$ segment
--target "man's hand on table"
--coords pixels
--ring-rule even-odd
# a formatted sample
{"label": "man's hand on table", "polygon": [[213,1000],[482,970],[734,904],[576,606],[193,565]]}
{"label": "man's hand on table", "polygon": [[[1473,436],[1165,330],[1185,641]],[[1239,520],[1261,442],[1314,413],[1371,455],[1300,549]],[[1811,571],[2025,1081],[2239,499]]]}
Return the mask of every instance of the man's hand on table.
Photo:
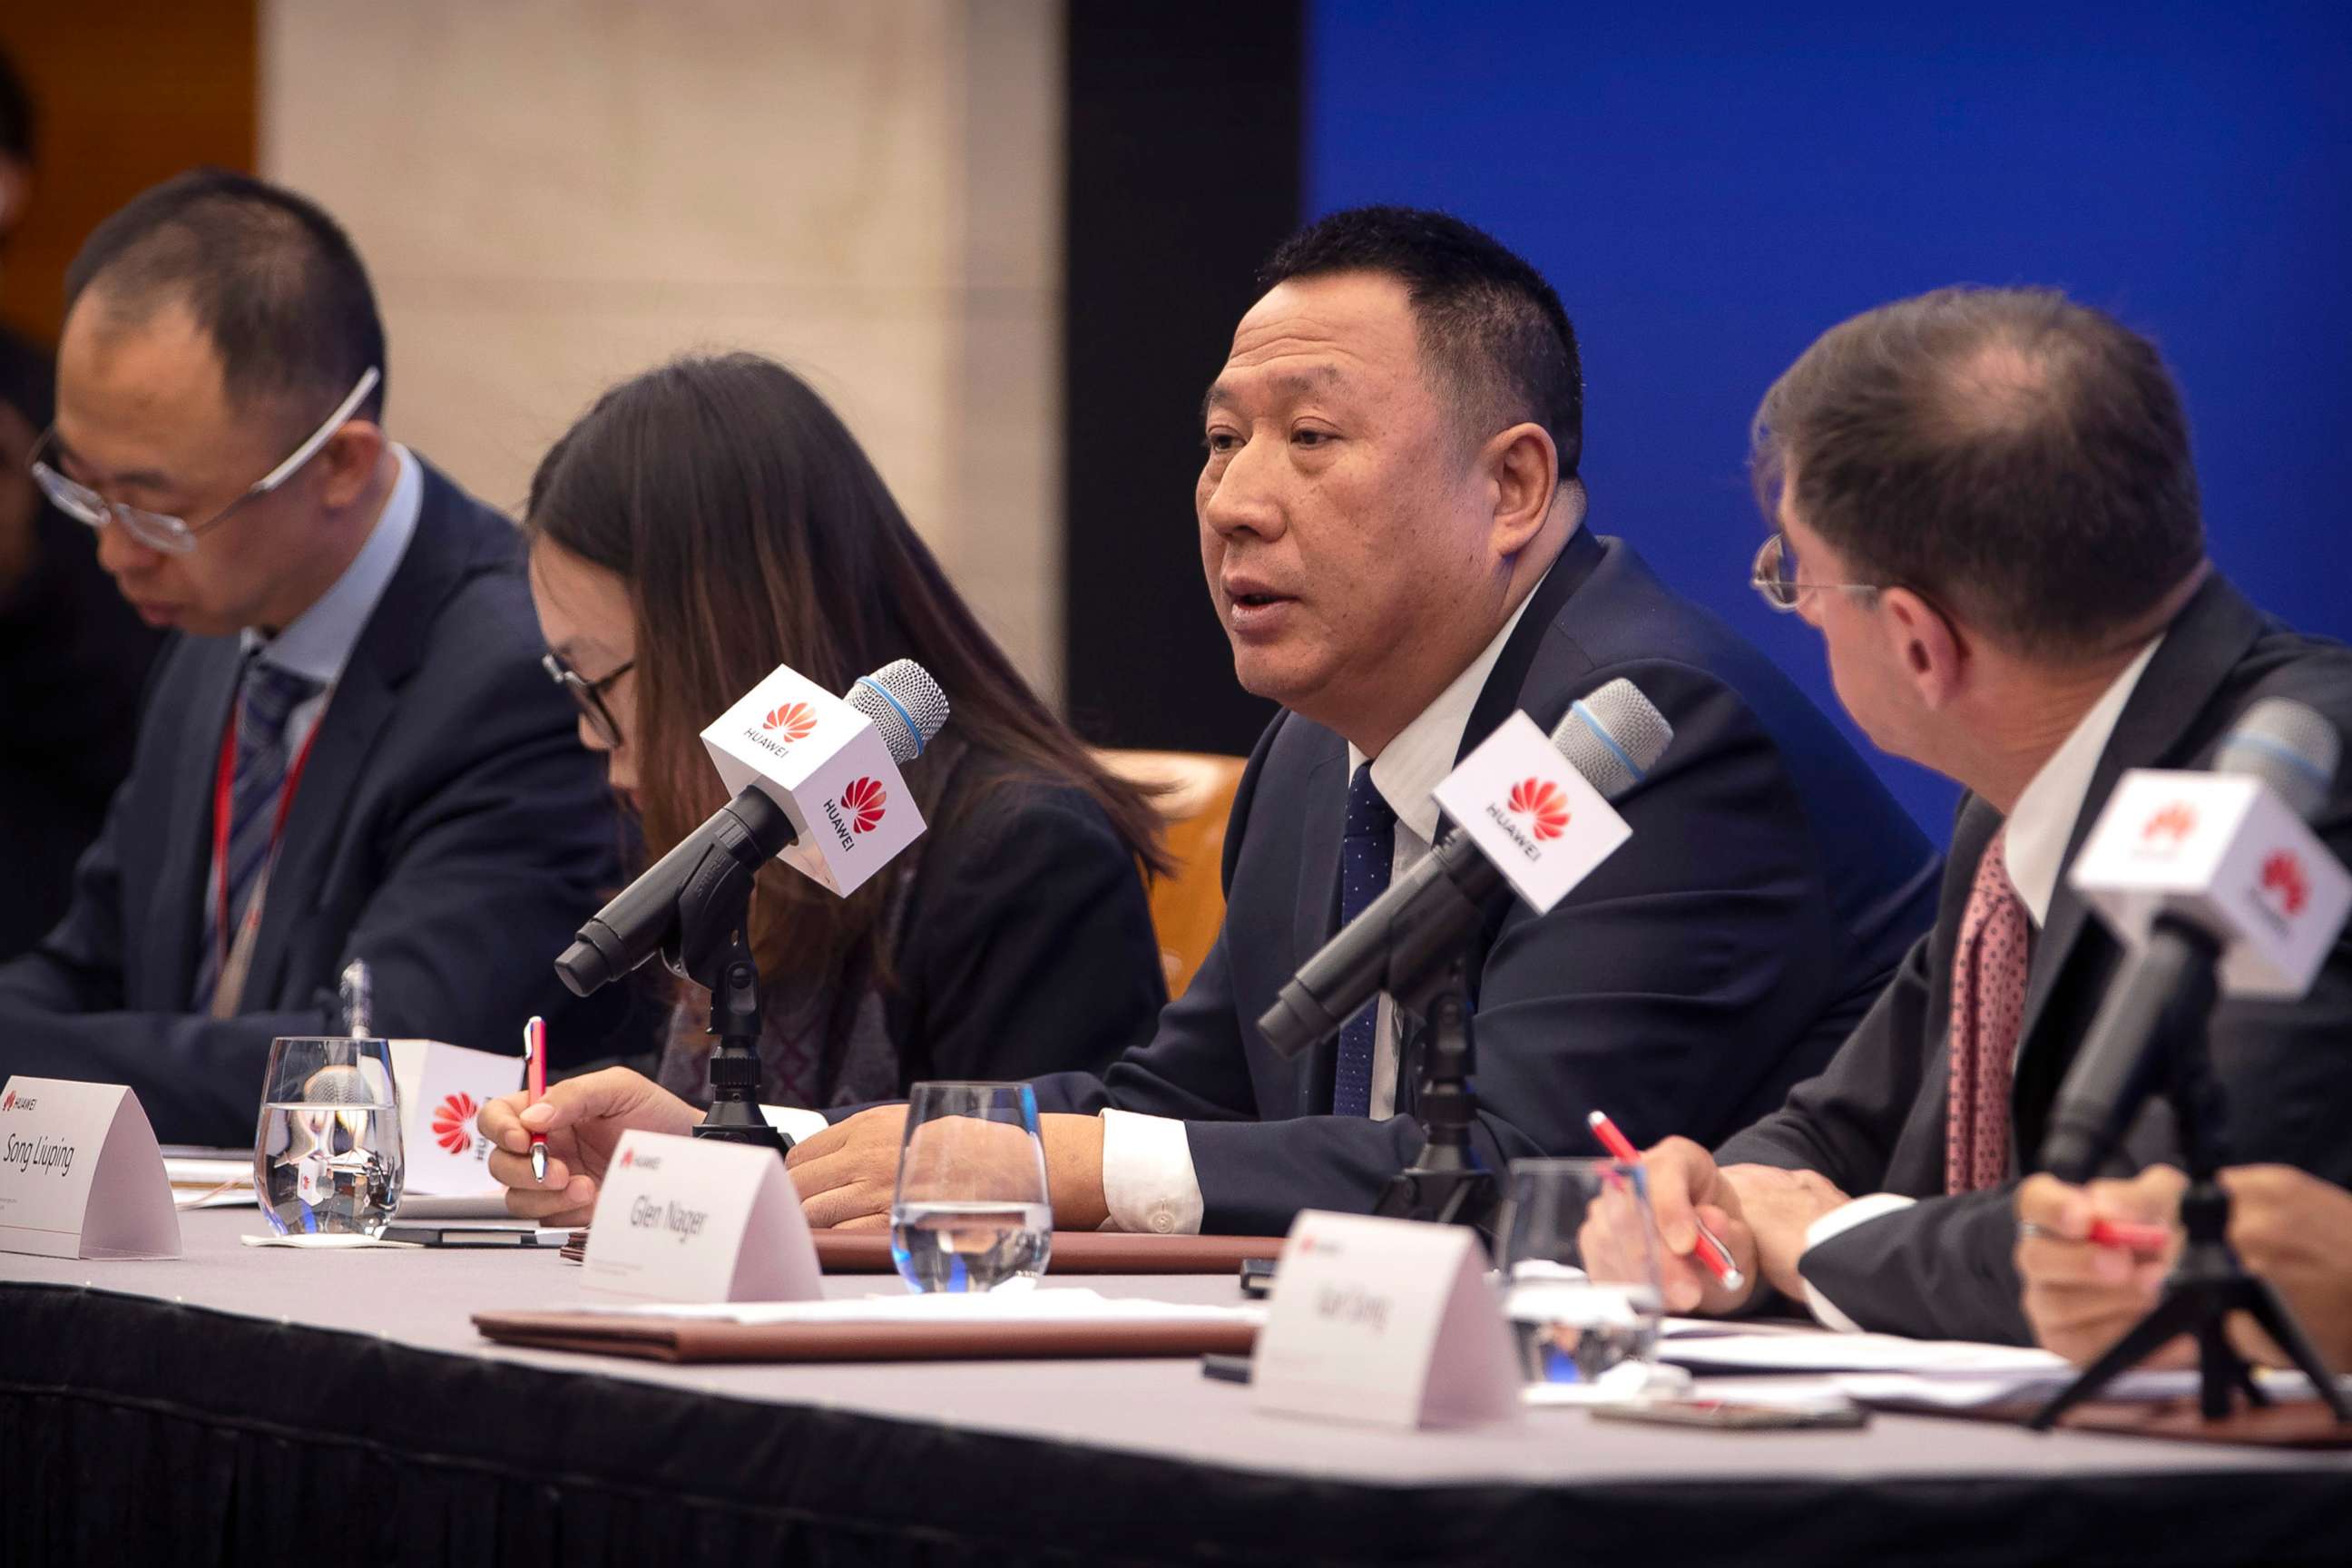
{"label": "man's hand on table", "polygon": [[[864,1110],[796,1143],[786,1158],[810,1226],[867,1229],[887,1227],[905,1133],[906,1106],[890,1104]],[[1049,1114],[1040,1119],[1055,1227],[1095,1230],[1108,1215],[1101,1177],[1102,1122],[1092,1116]],[[1003,1157],[1016,1161],[1026,1160],[1026,1140],[1016,1129],[952,1118],[961,1132],[988,1136],[1000,1131],[1006,1140]],[[919,1139],[931,1131],[929,1126],[918,1131]]]}
{"label": "man's hand on table", "polygon": [[[1742,1212],[1740,1194],[1727,1182],[1706,1148],[1685,1138],[1670,1138],[1643,1152],[1643,1163],[1658,1243],[1654,1250],[1666,1309],[1674,1313],[1728,1313],[1744,1304],[1752,1294],[1758,1276],[1757,1240]],[[1638,1279],[1640,1252],[1650,1243],[1610,1218],[1615,1210],[1597,1205],[1580,1237],[1589,1271],[1597,1279]],[[1702,1222],[1727,1245],[1748,1282],[1737,1291],[1725,1289],[1696,1258],[1697,1226]]]}

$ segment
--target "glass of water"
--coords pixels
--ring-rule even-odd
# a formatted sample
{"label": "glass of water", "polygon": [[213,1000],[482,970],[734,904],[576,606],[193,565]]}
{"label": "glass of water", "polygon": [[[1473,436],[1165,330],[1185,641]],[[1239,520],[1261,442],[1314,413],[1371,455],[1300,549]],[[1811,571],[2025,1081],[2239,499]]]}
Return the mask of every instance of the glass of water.
{"label": "glass of water", "polygon": [[402,1191],[404,1162],[398,1099],[385,1040],[345,1037],[281,1037],[272,1041],[256,1140],[255,1178],[261,1211],[279,1235],[352,1233],[377,1237],[389,1223]]}
{"label": "glass of water", "polygon": [[900,1276],[917,1292],[958,1292],[1030,1288],[1048,1266],[1052,1229],[1050,1198],[1034,1091],[1024,1083],[931,1081],[912,1085],[890,1219],[893,1254]]}
{"label": "glass of water", "polygon": [[1630,1385],[1636,1393],[1653,1375],[1663,1300],[1645,1177],[1641,1165],[1601,1158],[1512,1161],[1501,1237],[1501,1265],[1506,1281],[1506,1305],[1527,1382]]}

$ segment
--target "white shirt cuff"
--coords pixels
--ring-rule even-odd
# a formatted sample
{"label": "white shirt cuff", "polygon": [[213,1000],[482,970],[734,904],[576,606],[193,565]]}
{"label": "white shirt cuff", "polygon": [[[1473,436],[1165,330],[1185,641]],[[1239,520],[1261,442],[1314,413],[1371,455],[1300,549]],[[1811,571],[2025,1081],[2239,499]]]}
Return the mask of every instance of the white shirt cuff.
{"label": "white shirt cuff", "polygon": [[1102,1176],[1110,1227],[1121,1231],[1157,1234],[1199,1234],[1204,1207],[1182,1121],[1107,1109],[1099,1113],[1103,1122]]}
{"label": "white shirt cuff", "polygon": [[[1807,1252],[1853,1227],[1912,1205],[1915,1198],[1891,1193],[1878,1193],[1853,1199],[1815,1219],[1807,1228],[1805,1243]],[[1831,1301],[1808,1278],[1803,1280],[1808,1305],[1819,1322],[1840,1332],[1862,1332],[1860,1325]],[[1802,1254],[1798,1260],[1801,1278]]]}
{"label": "white shirt cuff", "polygon": [[782,1132],[796,1143],[824,1131],[830,1123],[821,1112],[799,1108],[780,1107],[762,1104],[760,1108],[761,1117],[773,1128]]}

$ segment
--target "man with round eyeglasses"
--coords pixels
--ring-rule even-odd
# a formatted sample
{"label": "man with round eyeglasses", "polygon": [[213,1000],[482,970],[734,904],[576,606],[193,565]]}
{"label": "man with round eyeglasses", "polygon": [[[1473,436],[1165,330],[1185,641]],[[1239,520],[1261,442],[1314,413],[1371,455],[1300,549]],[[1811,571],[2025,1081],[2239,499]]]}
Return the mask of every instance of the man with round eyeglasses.
{"label": "man with round eyeglasses", "polygon": [[248,1137],[268,1040],[328,1029],[336,976],[354,958],[372,966],[377,1031],[512,1052],[513,1020],[538,1012],[582,1056],[616,1048],[625,997],[588,1005],[562,994],[544,962],[618,876],[615,828],[599,766],[578,744],[570,706],[540,670],[537,633],[512,526],[383,433],[384,336],[363,266],[334,220],[301,196],[242,176],[205,170],[151,189],[99,226],[69,270],[54,421],[32,452],[34,479],[58,509],[95,531],[99,562],[142,620],[173,631],[145,699],[133,768],[79,868],[68,916],[33,952],[0,968],[0,1078],[17,1073],[130,1084],[165,1141],[233,1145]]}

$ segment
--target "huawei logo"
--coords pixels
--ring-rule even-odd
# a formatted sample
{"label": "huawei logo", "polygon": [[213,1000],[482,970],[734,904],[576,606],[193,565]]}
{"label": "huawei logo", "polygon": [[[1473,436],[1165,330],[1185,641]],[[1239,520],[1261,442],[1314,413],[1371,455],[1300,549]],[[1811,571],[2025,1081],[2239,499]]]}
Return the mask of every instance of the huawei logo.
{"label": "huawei logo", "polygon": [[436,1142],[450,1154],[464,1154],[472,1142],[472,1126],[479,1104],[470,1095],[460,1092],[448,1095],[435,1110],[431,1125]]}
{"label": "huawei logo", "polygon": [[1564,834],[1570,816],[1565,793],[1552,782],[1532,777],[1513,785],[1507,802],[1510,812],[1529,818],[1532,837],[1539,841],[1557,839]]}
{"label": "huawei logo", "polygon": [[618,1161],[619,1167],[627,1168],[635,1163],[635,1152],[634,1149],[623,1151]]}
{"label": "huawei logo", "polygon": [[2176,802],[2163,807],[2152,815],[2142,829],[2141,837],[2144,841],[2151,842],[2168,838],[2176,846],[2185,841],[2195,828],[2197,818],[2194,808],[2185,803]]}
{"label": "huawei logo", "polygon": [[884,818],[887,793],[875,779],[861,776],[850,782],[841,795],[842,805],[852,816],[852,826],[856,833],[865,833],[877,826]]}
{"label": "huawei logo", "polygon": [[787,742],[802,741],[814,731],[817,724],[816,716],[806,703],[792,702],[776,707],[766,715],[762,728],[778,733],[780,738]]}
{"label": "huawei logo", "polygon": [[12,1089],[5,1095],[5,1099],[0,1099],[0,1111],[6,1111],[14,1109],[16,1102],[16,1093]]}
{"label": "huawei logo", "polygon": [[2289,850],[2278,850],[2263,861],[2261,876],[2261,889],[2290,918],[2299,915],[2306,905],[2311,890],[2307,875],[2295,856]]}

